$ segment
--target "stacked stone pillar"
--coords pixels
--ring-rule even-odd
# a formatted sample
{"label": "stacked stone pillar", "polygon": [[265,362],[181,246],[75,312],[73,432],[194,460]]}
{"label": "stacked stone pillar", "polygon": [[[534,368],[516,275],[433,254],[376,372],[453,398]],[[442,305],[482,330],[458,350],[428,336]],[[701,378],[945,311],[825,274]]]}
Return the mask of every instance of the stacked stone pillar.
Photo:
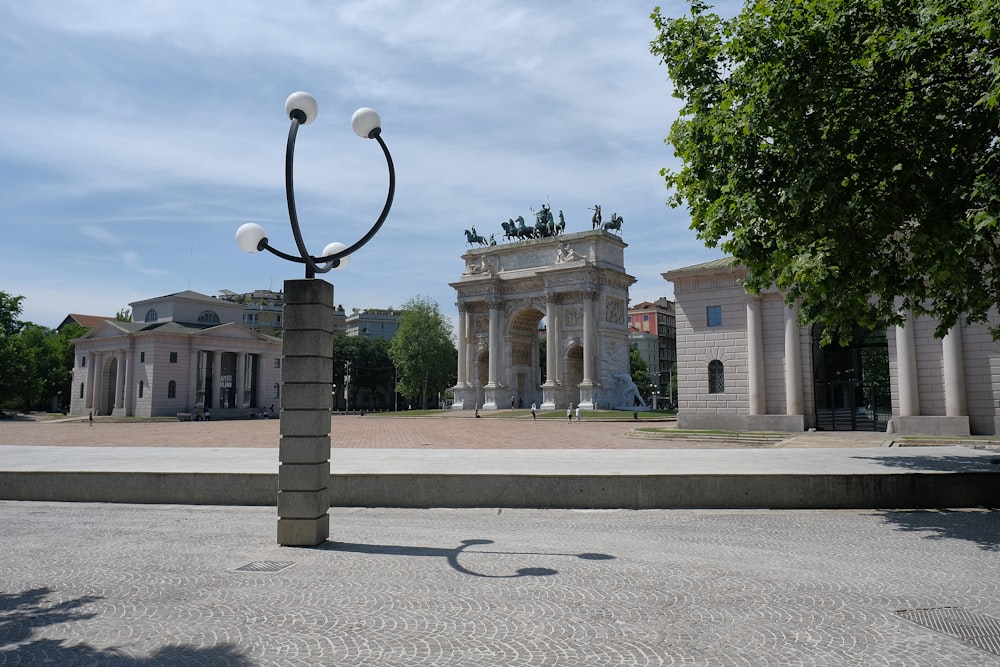
{"label": "stacked stone pillar", "polygon": [[333,286],[321,279],[285,280],[281,415],[279,451],[279,474],[277,543],[287,546],[314,546],[323,542],[329,537],[329,517],[330,443],[333,336]]}

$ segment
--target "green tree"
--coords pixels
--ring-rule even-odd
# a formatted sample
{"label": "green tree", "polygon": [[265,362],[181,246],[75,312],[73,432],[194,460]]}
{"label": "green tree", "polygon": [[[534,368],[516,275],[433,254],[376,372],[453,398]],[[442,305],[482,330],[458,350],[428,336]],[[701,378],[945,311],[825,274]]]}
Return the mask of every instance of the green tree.
{"label": "green tree", "polygon": [[0,408],[13,407],[17,404],[17,398],[21,393],[20,388],[23,384],[27,369],[19,337],[25,325],[20,320],[24,296],[16,296],[0,291]]}
{"label": "green tree", "polygon": [[412,400],[418,400],[426,410],[430,398],[448,387],[456,377],[457,353],[453,340],[451,323],[441,315],[438,305],[427,297],[418,295],[404,304],[397,331],[389,346],[389,354],[398,371],[397,392]]}
{"label": "green tree", "polygon": [[746,288],[755,294],[774,285],[787,293],[788,302],[800,301],[802,321],[824,323],[826,335],[847,340],[856,324],[871,330],[903,322],[907,310],[939,319],[939,337],[963,315],[967,322],[983,322],[1000,301],[1000,0],[748,0],[737,18],[721,19],[701,0],[689,0],[689,14],[666,18],[657,7],[651,16],[659,33],[650,50],[664,63],[683,106],[667,137],[682,167],[662,172],[672,192],[668,203],[690,210],[693,229],[709,247],[719,246],[747,269]]}
{"label": "green tree", "polygon": [[115,318],[116,321],[131,322],[132,320],[132,313],[131,309],[127,307],[123,307],[116,313]]}

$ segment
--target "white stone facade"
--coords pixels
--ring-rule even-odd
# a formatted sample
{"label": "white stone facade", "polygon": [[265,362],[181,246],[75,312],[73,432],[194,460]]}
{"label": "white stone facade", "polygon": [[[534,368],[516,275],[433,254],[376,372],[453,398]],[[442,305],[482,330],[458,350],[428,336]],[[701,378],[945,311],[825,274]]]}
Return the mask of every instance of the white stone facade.
{"label": "white stone facade", "polygon": [[[616,235],[598,230],[471,250],[463,256],[467,268],[459,281],[451,284],[458,294],[458,372],[453,409],[493,409],[538,405],[541,410],[563,409],[571,404],[586,409],[611,406],[612,399],[601,394],[615,371],[628,370],[628,335],[627,322],[628,288],[636,280],[624,272],[624,242]],[[538,355],[538,324],[546,319],[545,383],[541,382],[542,370]]]}
{"label": "white stone facade", "polygon": [[273,407],[275,414],[280,410],[280,378],[281,340],[251,331],[237,322],[242,314],[242,307],[192,292],[183,293],[132,303],[133,322],[103,321],[75,341],[75,359],[70,412],[75,415],[174,416],[179,413],[197,414],[209,410],[214,418],[242,418]]}
{"label": "white stone facade", "polygon": [[[775,291],[756,296],[748,295],[739,282],[745,271],[727,258],[663,273],[663,277],[675,285],[678,362],[678,425],[682,428],[712,428],[795,431],[824,425],[817,419],[816,349],[812,329],[798,326],[795,313],[784,305],[783,295]],[[956,434],[996,434],[1000,428],[1000,343],[992,339],[985,325],[959,326],[943,340],[933,338],[935,322],[921,317],[904,327],[886,331],[889,388],[891,392],[891,429],[898,433]],[[710,366],[714,362],[721,363],[723,386],[713,385]]]}

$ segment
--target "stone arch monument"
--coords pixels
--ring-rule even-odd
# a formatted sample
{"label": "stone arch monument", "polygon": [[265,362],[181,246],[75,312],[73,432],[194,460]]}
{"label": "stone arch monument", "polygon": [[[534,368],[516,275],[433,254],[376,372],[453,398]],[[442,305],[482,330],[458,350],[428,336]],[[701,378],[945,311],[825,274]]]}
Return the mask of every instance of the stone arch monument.
{"label": "stone arch monument", "polygon": [[[615,373],[629,372],[629,352],[627,323],[628,289],[636,280],[624,271],[624,243],[620,237],[599,228],[595,230],[474,249],[462,255],[466,268],[459,281],[449,284],[456,290],[458,311],[458,372],[453,408],[491,410],[537,404],[543,410],[563,409],[572,404],[585,409],[612,407],[617,398],[602,393],[615,385]],[[539,360],[539,322],[546,320],[546,359]]]}

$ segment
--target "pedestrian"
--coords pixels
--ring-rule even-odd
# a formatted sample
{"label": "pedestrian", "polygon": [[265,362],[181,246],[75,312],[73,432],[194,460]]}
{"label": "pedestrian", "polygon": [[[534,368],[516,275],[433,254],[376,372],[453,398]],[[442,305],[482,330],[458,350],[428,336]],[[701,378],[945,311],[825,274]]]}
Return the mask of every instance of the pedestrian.
{"label": "pedestrian", "polygon": [[578,404],[575,410],[576,419],[579,423],[580,419],[580,408]]}
{"label": "pedestrian", "polygon": [[537,417],[536,412],[537,408],[536,403],[532,403],[531,408],[531,412],[533,420],[536,420]]}
{"label": "pedestrian", "polygon": [[515,398],[513,395],[511,398],[511,409],[513,410],[515,407]]}
{"label": "pedestrian", "polygon": [[571,403],[567,409],[566,413],[569,422],[572,422],[573,416],[573,404]]}
{"label": "pedestrian", "polygon": [[89,424],[92,428],[94,422],[93,413],[93,411],[90,411],[89,416]]}

